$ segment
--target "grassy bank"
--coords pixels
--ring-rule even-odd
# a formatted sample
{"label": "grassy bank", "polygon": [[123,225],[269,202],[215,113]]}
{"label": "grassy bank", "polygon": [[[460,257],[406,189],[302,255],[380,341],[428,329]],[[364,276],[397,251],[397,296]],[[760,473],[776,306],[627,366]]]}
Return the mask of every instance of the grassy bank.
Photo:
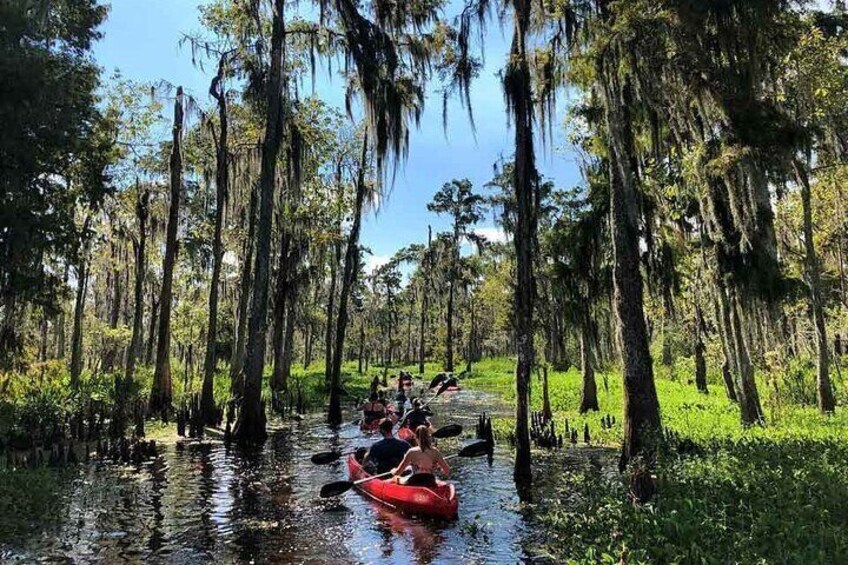
{"label": "grassy bank", "polygon": [[[738,411],[714,380],[709,395],[699,394],[686,378],[674,379],[658,371],[657,385],[664,425],[698,444],[698,454],[680,455],[672,449],[662,452],[657,469],[658,495],[652,503],[639,507],[628,502],[626,484],[616,475],[562,467],[557,457],[545,458],[538,468],[543,477],[533,518],[542,530],[537,551],[553,556],[558,562],[644,563],[848,563],[848,424],[848,416],[843,406],[831,417],[820,416],[814,407],[792,403],[767,381],[760,382],[768,424],[762,428],[745,429],[740,425]],[[571,425],[589,423],[594,441],[615,447],[621,438],[622,386],[618,373],[597,374],[601,412],[582,416],[578,414],[581,380],[578,370],[549,373],[550,402],[559,424],[568,418]],[[511,402],[514,398],[511,360],[482,361],[463,385],[492,392]],[[541,409],[541,381],[533,380],[532,402],[534,409]],[[609,413],[618,419],[612,429],[604,430],[599,424],[600,416]],[[505,434],[513,424],[501,419],[496,427]]]}

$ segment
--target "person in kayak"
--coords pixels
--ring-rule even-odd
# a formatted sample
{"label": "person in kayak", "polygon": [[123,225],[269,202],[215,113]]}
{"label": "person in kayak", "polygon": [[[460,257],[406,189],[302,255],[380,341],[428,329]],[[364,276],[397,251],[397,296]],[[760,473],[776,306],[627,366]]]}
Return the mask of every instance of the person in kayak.
{"label": "person in kayak", "polygon": [[430,427],[430,422],[428,416],[428,412],[422,407],[420,399],[417,398],[412,401],[412,408],[405,413],[399,424],[400,427],[406,426],[413,430],[417,430],[421,426]]}
{"label": "person in kayak", "polygon": [[395,397],[396,404],[397,408],[400,413],[405,413],[406,411],[411,409],[411,404],[409,400],[403,391],[399,391]]}
{"label": "person in kayak", "polygon": [[370,424],[385,417],[386,415],[386,408],[379,400],[378,394],[375,392],[370,394],[369,401],[362,405],[363,417],[365,423]]}
{"label": "person in kayak", "polygon": [[[450,468],[439,450],[434,446],[430,428],[422,425],[416,428],[415,433],[418,445],[408,450],[399,465],[392,470],[394,481],[403,484],[422,486],[435,485],[434,471],[440,470],[446,479],[450,478]],[[410,466],[414,472],[411,476],[404,478],[400,476]]]}
{"label": "person in kayak", "polygon": [[381,421],[379,429],[382,436],[382,439],[373,444],[363,460],[363,466],[373,474],[385,473],[394,469],[404,458],[407,452],[411,447],[409,443],[393,436],[393,424],[391,420],[387,418]]}
{"label": "person in kayak", "polygon": [[397,422],[398,418],[397,410],[390,400],[386,396],[385,392],[381,389],[378,393],[378,402],[384,406],[387,419],[388,418],[392,418],[393,422]]}

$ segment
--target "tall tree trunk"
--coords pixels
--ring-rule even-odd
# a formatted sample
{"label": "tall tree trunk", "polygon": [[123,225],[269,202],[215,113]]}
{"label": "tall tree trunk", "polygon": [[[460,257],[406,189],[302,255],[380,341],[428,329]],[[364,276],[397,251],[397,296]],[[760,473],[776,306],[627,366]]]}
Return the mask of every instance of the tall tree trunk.
{"label": "tall tree trunk", "polygon": [[819,410],[823,413],[832,413],[835,408],[835,400],[829,374],[829,356],[827,332],[824,315],[824,305],[821,294],[820,273],[820,268],[814,243],[811,201],[811,189],[806,169],[803,164],[795,161],[794,166],[795,172],[801,193],[803,212],[803,227],[808,286],[810,291],[810,308],[815,329],[817,362],[817,403]]}
{"label": "tall tree trunk", "polygon": [[258,220],[256,231],[256,251],[245,366],[244,393],[241,398],[239,416],[232,434],[237,442],[244,445],[264,443],[267,437],[265,416],[261,399],[263,369],[265,353],[270,262],[270,247],[274,193],[277,160],[284,135],[283,91],[285,87],[283,75],[284,43],[284,0],[274,0],[271,47],[271,65],[268,82],[265,133],[262,149],[261,168],[259,187]]}
{"label": "tall tree trunk", "polygon": [[[56,322],[56,358],[64,360],[66,355],[66,307],[65,302],[63,299],[60,304],[60,308]],[[65,262],[63,273],[63,287],[67,287],[67,285],[69,274],[69,264]]]}
{"label": "tall tree trunk", "polygon": [[[329,392],[332,386],[333,370],[333,336],[335,313],[335,306],[338,266],[341,260],[341,238],[334,243],[331,261],[330,283],[326,313],[325,338],[325,382],[326,388]],[[341,224],[338,227],[339,238],[341,233]]]}
{"label": "tall tree trunk", "polygon": [[[620,467],[623,471],[631,457],[644,456],[649,463],[653,460],[655,443],[660,431],[659,405],[654,380],[643,306],[643,286],[640,269],[637,189],[632,157],[633,137],[631,122],[628,86],[620,84],[615,58],[607,54],[607,59],[600,64],[599,73],[603,82],[606,111],[606,124],[610,140],[610,210],[612,229],[614,265],[614,302],[622,346],[624,382],[624,437]],[[639,498],[649,498],[652,485],[643,492],[634,494]]]}
{"label": "tall tree trunk", "polygon": [[743,308],[740,302],[737,292],[733,287],[729,287],[730,328],[734,353],[738,383],[736,388],[740,406],[742,424],[747,425],[762,424],[764,419],[760,404],[756,383],[754,379],[754,369],[750,359],[749,349],[744,334],[743,324],[744,318]]}
{"label": "tall tree trunk", "polygon": [[328,423],[334,427],[341,423],[341,368],[345,337],[348,320],[348,304],[350,295],[356,282],[356,276],[358,272],[359,254],[359,242],[362,214],[366,191],[365,174],[368,145],[367,131],[363,136],[362,150],[356,187],[356,195],[353,213],[353,221],[346,248],[341,291],[339,298],[338,316],[333,353],[330,389],[330,399],[328,411]]}
{"label": "tall tree trunk", "polygon": [[[89,274],[88,255],[90,241],[88,233],[91,221],[90,216],[85,219],[82,232],[84,240],[82,245],[80,262],[77,267],[77,290],[75,303],[71,343],[70,376],[70,383],[75,389],[79,384],[82,371],[83,359],[83,344],[82,327]],[[9,307],[6,312],[12,312],[13,308]]]}
{"label": "tall tree trunk", "polygon": [[166,243],[160,299],[159,329],[157,345],[157,354],[152,387],[149,402],[149,413],[161,415],[166,420],[172,406],[172,379],[170,363],[170,339],[173,284],[173,275],[177,254],[177,231],[179,220],[180,195],[182,186],[182,168],[181,137],[183,125],[183,94],[182,87],[178,87],[174,106],[173,145],[170,158],[170,189],[171,197],[166,235]]}
{"label": "tall tree trunk", "polygon": [[[120,271],[115,267],[111,274],[113,291],[111,301],[109,315],[109,328],[114,332],[118,327],[122,297],[122,280]],[[110,373],[114,370],[119,351],[117,344],[108,342],[103,354],[102,368],[105,373]],[[117,258],[114,245],[111,246],[112,253],[111,258],[113,263],[117,263]]]}
{"label": "tall tree trunk", "polygon": [[149,365],[153,363],[154,359],[154,355],[156,338],[156,331],[158,327],[159,303],[158,298],[158,294],[151,284],[151,312],[148,330],[148,337],[145,355],[145,364]]}
{"label": "tall tree trunk", "polygon": [[[209,426],[216,423],[216,409],[213,391],[213,384],[217,358],[217,325],[219,294],[219,286],[224,249],[222,240],[224,213],[229,190],[228,118],[228,112],[225,83],[226,59],[223,55],[219,61],[218,71],[210,86],[209,92],[217,100],[220,134],[216,144],[216,204],[213,243],[213,262],[208,301],[209,306],[204,365],[204,377],[201,394],[201,412],[203,421]],[[214,138],[214,126],[210,126]]]}
{"label": "tall tree trunk", "polygon": [[415,316],[415,298],[414,294],[410,294],[410,301],[408,305],[407,322],[407,344],[404,355],[404,364],[410,364],[413,358],[413,320]]}
{"label": "tall tree trunk", "polygon": [[[132,336],[127,354],[123,386],[119,387],[119,400],[126,402],[125,393],[133,381],[137,359],[142,355],[144,300],[144,280],[146,273],[146,250],[147,224],[149,213],[149,201],[150,193],[147,187],[141,193],[138,182],[136,182],[137,201],[136,206],[136,214],[138,222],[138,239],[134,246],[136,261],[134,288],[134,303]],[[126,412],[125,404],[118,408],[119,414],[123,416]]]}
{"label": "tall tree trunk", "polygon": [[421,304],[419,328],[418,367],[418,372],[423,378],[425,368],[426,321],[427,317],[429,286],[429,273],[430,269],[429,260],[432,243],[432,227],[428,225],[428,242],[426,251],[424,257],[424,275]]}
{"label": "tall tree trunk", "polygon": [[47,315],[42,310],[42,314],[40,323],[39,352],[38,357],[39,361],[43,363],[47,361],[48,355],[48,335],[49,323]]}
{"label": "tall tree trunk", "polygon": [[296,298],[297,294],[294,288],[291,288],[287,296],[287,304],[285,318],[286,319],[283,346],[283,353],[281,363],[281,369],[279,386],[281,390],[287,390],[289,381],[291,377],[291,370],[294,358],[294,336],[296,316]]}
{"label": "tall tree trunk", "polygon": [[597,396],[597,388],[592,357],[591,319],[586,312],[580,325],[580,342],[581,354],[582,384],[581,401],[579,410],[581,414],[591,411],[599,411],[599,406]]}
{"label": "tall tree trunk", "polygon": [[[456,276],[456,272],[457,266],[455,261],[451,268],[451,275],[448,284],[447,314],[446,325],[446,341],[445,345],[446,349],[445,371],[450,372],[454,372],[453,339],[453,329],[455,284],[454,280]],[[458,247],[459,243],[457,239],[454,244]]]}
{"label": "tall tree trunk", "polygon": [[274,323],[272,340],[273,348],[273,365],[271,381],[271,388],[274,392],[283,390],[283,358],[285,349],[284,338],[286,325],[293,322],[288,320],[286,314],[289,289],[289,266],[288,262],[289,256],[290,240],[288,231],[284,227],[281,239],[279,260],[274,301]]}
{"label": "tall tree trunk", "polygon": [[517,218],[514,242],[516,253],[516,272],[514,309],[517,352],[517,362],[515,371],[516,387],[516,422],[515,426],[516,454],[513,475],[520,501],[529,502],[532,498],[531,449],[529,431],[529,388],[534,359],[533,302],[535,287],[533,265],[535,218],[535,183],[538,183],[533,143],[533,122],[531,80],[526,44],[526,35],[529,28],[531,7],[530,0],[515,0],[513,4],[514,12],[514,30],[510,53],[504,78],[504,86],[508,107],[512,110],[515,133],[515,151],[514,184]]}
{"label": "tall tree trunk", "polygon": [[71,340],[70,381],[72,387],[78,387],[82,371],[83,357],[83,344],[82,327],[89,272],[88,267],[86,263],[87,259],[83,257],[77,269],[77,289],[74,312],[73,326]]}
{"label": "tall tree trunk", "polygon": [[724,357],[724,361],[722,365],[722,375],[728,399],[735,403],[738,402],[738,396],[736,390],[736,385],[733,376],[733,372],[737,366],[733,352],[731,333],[730,313],[725,289],[722,280],[717,273],[714,278],[715,283],[714,302],[715,314],[720,335]]}
{"label": "tall tree trunk", "polygon": [[241,398],[244,388],[244,365],[246,355],[249,309],[251,294],[251,287],[253,260],[255,245],[257,195],[255,190],[251,190],[247,221],[248,231],[244,245],[244,255],[239,282],[239,296],[237,308],[236,341],[233,348],[230,366],[231,394],[232,398]]}
{"label": "tall tree trunk", "polygon": [[474,355],[473,350],[474,346],[475,326],[475,312],[473,299],[469,294],[469,329],[467,343],[467,355],[465,371],[470,374],[472,370],[472,363]]}
{"label": "tall tree trunk", "polygon": [[359,344],[358,359],[358,374],[361,375],[363,374],[363,362],[365,339],[365,327],[364,312],[360,320]]}
{"label": "tall tree trunk", "polygon": [[547,364],[545,364],[542,369],[543,373],[543,406],[542,410],[543,416],[546,420],[552,420],[553,415],[550,403],[549,390],[549,383],[548,374],[549,370]]}
{"label": "tall tree trunk", "polygon": [[703,338],[703,333],[704,323],[702,314],[700,304],[696,302],[695,307],[695,344],[694,348],[695,358],[695,379],[697,391],[707,394],[708,392],[706,362],[704,353],[705,349]]}

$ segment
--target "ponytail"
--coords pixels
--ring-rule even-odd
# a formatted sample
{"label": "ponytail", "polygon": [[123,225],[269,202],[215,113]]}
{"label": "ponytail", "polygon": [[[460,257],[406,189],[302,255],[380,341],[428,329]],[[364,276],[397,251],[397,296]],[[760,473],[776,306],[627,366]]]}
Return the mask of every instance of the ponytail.
{"label": "ponytail", "polygon": [[432,438],[429,427],[424,425],[421,425],[416,429],[415,434],[417,441],[418,445],[422,451],[426,451],[432,448]]}

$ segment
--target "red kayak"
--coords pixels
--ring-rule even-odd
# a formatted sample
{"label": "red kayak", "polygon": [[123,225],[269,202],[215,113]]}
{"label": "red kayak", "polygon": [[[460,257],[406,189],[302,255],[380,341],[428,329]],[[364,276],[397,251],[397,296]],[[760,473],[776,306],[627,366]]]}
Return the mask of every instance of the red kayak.
{"label": "red kayak", "polygon": [[[450,519],[457,517],[458,507],[458,500],[454,485],[437,479],[435,487],[406,486],[395,483],[391,479],[385,480],[376,479],[364,483],[356,487],[359,491],[375,500],[404,513],[440,517]],[[353,454],[348,459],[348,464],[350,480],[355,481],[372,476],[364,470]]]}

